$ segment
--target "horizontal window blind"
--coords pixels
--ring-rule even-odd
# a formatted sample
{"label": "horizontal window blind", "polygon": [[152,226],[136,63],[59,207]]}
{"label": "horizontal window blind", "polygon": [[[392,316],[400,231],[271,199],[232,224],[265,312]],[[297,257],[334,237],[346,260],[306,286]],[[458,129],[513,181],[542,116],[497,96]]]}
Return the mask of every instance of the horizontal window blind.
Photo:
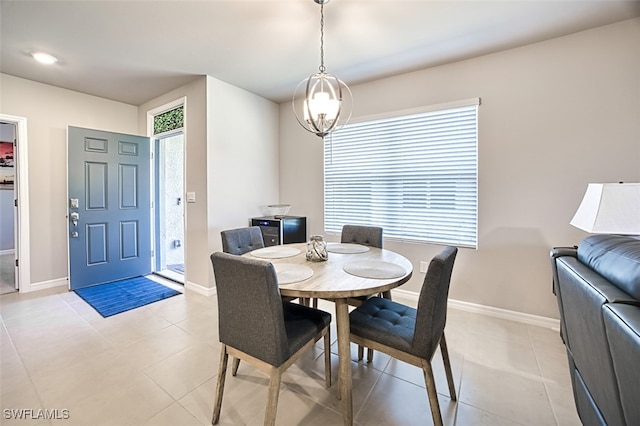
{"label": "horizontal window blind", "polygon": [[377,119],[370,121],[348,124],[325,139],[325,232],[339,232],[344,224],[382,226],[385,238],[471,247],[477,247],[477,102],[472,105]]}

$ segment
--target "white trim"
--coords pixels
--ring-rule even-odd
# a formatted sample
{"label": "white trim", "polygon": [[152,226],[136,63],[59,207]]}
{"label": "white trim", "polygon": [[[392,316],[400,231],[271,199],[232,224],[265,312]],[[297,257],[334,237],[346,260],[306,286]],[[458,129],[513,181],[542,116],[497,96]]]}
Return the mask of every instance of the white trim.
{"label": "white trim", "polygon": [[[187,185],[186,179],[187,155],[187,97],[184,96],[152,109],[146,111],[146,118],[147,135],[150,139],[152,159],[150,159],[151,163],[150,183],[152,206],[150,210],[151,220],[151,243],[152,247],[151,266],[152,273],[156,273],[157,256],[159,255],[156,251],[156,207],[155,198],[156,190],[155,186],[156,184],[155,177],[156,173],[155,166],[155,140],[167,136],[172,132],[181,132],[183,139],[183,191],[186,191]],[[153,135],[155,116],[179,107],[183,106],[183,127],[164,134]],[[183,228],[183,253],[185,261],[185,273],[186,271],[187,247],[187,208],[186,197],[183,197]],[[187,284],[185,282],[185,289]]]}
{"label": "white trim", "polygon": [[0,250],[0,255],[13,254],[15,253],[15,250],[13,249],[9,249],[7,250]]}
{"label": "white trim", "polygon": [[70,126],[68,124],[65,129],[65,158],[66,162],[65,173],[65,195],[66,207],[65,211],[66,225],[66,238],[67,268],[68,279],[67,280],[67,287],[69,291],[71,291],[70,284],[70,280],[71,270],[70,265],[71,261],[70,250],[70,241],[69,216],[70,212],[69,181],[69,130]]}
{"label": "white trim", "polygon": [[29,289],[20,292],[30,292],[42,290],[57,287],[61,287],[63,286],[67,288],[69,287],[69,281],[67,277],[35,283],[31,284]]}
{"label": "white trim", "polygon": [[197,284],[193,282],[187,281],[184,286],[185,288],[186,289],[207,297],[213,296],[216,295],[216,288],[214,287],[206,287],[199,284]]}
{"label": "white trim", "polygon": [[450,299],[448,305],[449,307],[469,312],[477,313],[498,318],[505,319],[526,324],[548,328],[556,330],[560,330],[560,325],[559,320],[551,318],[535,315],[509,310],[482,305],[456,300]]}
{"label": "white trim", "polygon": [[17,161],[16,165],[17,174],[15,182],[16,194],[18,202],[16,221],[17,226],[15,231],[17,248],[17,258],[19,261],[19,265],[16,269],[16,281],[19,292],[31,292],[30,261],[29,195],[28,157],[27,118],[8,115],[0,113],[0,120],[17,124],[17,137],[16,155]]}
{"label": "white trim", "polygon": [[[483,305],[452,299],[448,299],[448,307],[453,309],[480,314],[513,321],[530,325],[538,326],[552,329],[559,330],[560,326],[559,320],[551,318],[529,314]],[[400,289],[394,289],[392,292],[394,300],[400,299],[415,307],[418,301],[419,293]]]}
{"label": "white trim", "polygon": [[405,290],[396,288],[392,290],[392,296],[393,300],[399,303],[403,303],[415,308],[417,304],[419,296],[419,293],[412,291]]}
{"label": "white trim", "polygon": [[[185,106],[186,111],[186,96],[184,96],[147,111],[147,132],[149,136],[156,136],[153,133],[153,117],[174,109],[182,105]],[[186,122],[183,122],[183,128],[186,127]]]}

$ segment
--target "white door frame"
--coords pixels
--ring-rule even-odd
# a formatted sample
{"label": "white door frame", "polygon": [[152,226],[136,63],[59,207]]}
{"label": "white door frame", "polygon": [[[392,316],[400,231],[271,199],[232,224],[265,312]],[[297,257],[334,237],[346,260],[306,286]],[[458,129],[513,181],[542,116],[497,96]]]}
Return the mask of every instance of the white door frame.
{"label": "white door frame", "polygon": [[20,117],[3,114],[0,113],[0,120],[6,122],[15,124],[17,129],[16,140],[17,140],[15,156],[16,177],[14,184],[14,195],[17,200],[16,213],[14,216],[14,238],[17,244],[16,257],[18,260],[18,265],[16,268],[16,280],[19,292],[24,293],[31,291],[30,262],[29,197],[28,164],[28,153],[27,120],[25,117]]}
{"label": "white door frame", "polygon": [[[185,115],[184,120],[184,125],[182,130],[184,155],[183,156],[183,169],[185,172],[183,175],[183,188],[186,188],[186,150],[187,136],[186,121],[187,97],[181,97],[149,110],[146,112],[147,122],[147,136],[151,138],[151,146],[153,158],[155,159],[155,146],[154,141],[156,137],[154,134],[154,118],[155,116],[183,105]],[[159,254],[155,252],[156,242],[155,237],[157,226],[155,219],[155,201],[151,209],[151,219],[152,223],[151,242],[153,250],[152,261],[152,271],[156,273],[156,258]],[[187,241],[186,229],[187,225],[186,210],[186,196],[183,196],[183,223],[184,231],[183,246],[185,261],[185,273],[184,284],[187,284],[186,275]],[[151,187],[152,199],[155,199],[156,186],[155,177],[156,173],[155,168],[155,160],[153,160],[151,168]]]}

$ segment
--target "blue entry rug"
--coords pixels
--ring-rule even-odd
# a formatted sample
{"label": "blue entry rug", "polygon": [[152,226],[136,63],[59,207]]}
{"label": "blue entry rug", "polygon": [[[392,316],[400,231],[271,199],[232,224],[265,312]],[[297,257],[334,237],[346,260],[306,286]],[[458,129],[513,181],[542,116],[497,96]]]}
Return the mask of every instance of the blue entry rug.
{"label": "blue entry rug", "polygon": [[180,294],[180,292],[153,281],[144,277],[136,277],[128,279],[107,283],[75,290],[76,294],[84,300],[105,318]]}

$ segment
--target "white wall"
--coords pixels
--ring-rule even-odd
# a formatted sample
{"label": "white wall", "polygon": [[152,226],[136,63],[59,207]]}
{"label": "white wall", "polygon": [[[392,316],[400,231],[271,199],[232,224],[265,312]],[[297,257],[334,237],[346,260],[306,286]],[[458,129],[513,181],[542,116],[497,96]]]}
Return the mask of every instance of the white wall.
{"label": "white wall", "polygon": [[30,248],[30,264],[31,284],[35,285],[63,280],[67,277],[67,226],[66,131],[68,125],[137,134],[137,107],[46,85],[0,73],[0,85],[2,96],[0,111],[4,114],[27,118],[29,142],[28,162],[29,166]]}
{"label": "white wall", "polygon": [[[577,244],[586,234],[570,226],[569,222],[589,182],[640,182],[640,19],[635,19],[523,47],[351,87],[354,95],[354,118],[481,96],[482,104],[479,109],[479,250],[460,250],[455,266],[450,297],[458,300],[558,319],[557,305],[551,291],[549,252],[552,247]],[[323,157],[321,140],[300,128],[292,114],[290,104],[284,102],[280,107],[281,143],[281,199],[295,205],[297,214],[309,216],[310,234],[323,234]],[[419,291],[424,275],[418,272],[419,261],[429,259],[441,249],[436,246],[386,242],[385,247],[399,251],[414,263],[414,277],[402,289]]]}
{"label": "white wall", "polygon": [[264,206],[279,202],[279,127],[278,122],[279,108],[277,104],[221,81],[207,77],[209,131],[208,138],[210,149],[207,153],[208,171],[208,194],[209,253],[222,250],[220,231],[249,225],[250,218],[265,214]]}

